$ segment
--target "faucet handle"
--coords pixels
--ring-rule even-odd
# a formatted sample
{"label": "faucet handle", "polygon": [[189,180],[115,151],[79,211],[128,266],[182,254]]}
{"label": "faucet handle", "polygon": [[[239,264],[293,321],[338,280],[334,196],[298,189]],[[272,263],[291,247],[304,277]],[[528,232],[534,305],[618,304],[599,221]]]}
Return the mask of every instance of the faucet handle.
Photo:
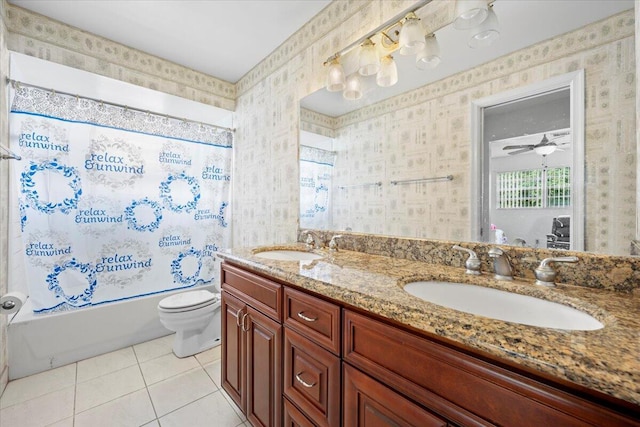
{"label": "faucet handle", "polygon": [[555,286],[554,280],[556,276],[556,272],[549,264],[552,262],[577,262],[579,257],[573,256],[568,256],[566,257],[555,257],[547,258],[543,259],[539,266],[534,270],[537,285],[551,287]]}
{"label": "faucet handle", "polygon": [[462,247],[458,245],[454,245],[452,248],[457,250],[461,250],[467,252],[469,256],[465,263],[466,270],[465,274],[479,275],[480,273],[481,262],[474,251],[470,249]]}
{"label": "faucet handle", "polygon": [[340,235],[334,235],[331,239],[329,243],[329,249],[331,252],[338,251],[338,244],[336,240],[341,238],[344,236]]}

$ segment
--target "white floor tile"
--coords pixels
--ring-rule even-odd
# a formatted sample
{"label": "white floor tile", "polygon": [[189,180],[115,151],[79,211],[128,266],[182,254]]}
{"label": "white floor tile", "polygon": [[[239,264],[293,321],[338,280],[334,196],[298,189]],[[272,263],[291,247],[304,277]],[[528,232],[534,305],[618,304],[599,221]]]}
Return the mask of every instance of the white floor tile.
{"label": "white floor tile", "polygon": [[205,370],[210,377],[218,388],[222,388],[221,375],[221,360],[217,360],[213,362],[203,366]]}
{"label": "white floor tile", "polygon": [[140,366],[147,386],[200,366],[196,359],[193,356],[185,358],[178,358],[172,353],[141,363]]}
{"label": "white floor tile", "polygon": [[49,425],[73,416],[73,406],[75,385],[19,403],[0,410],[0,426],[40,427]]}
{"label": "white floor tile", "polygon": [[160,427],[160,425],[157,420],[155,420],[151,422],[147,424],[141,427]]}
{"label": "white floor tile", "polygon": [[172,377],[166,380],[159,382],[148,387],[154,407],[158,416],[160,417],[211,393],[217,391],[217,387],[210,378],[203,368],[199,367],[195,369]]}
{"label": "white floor tile", "polygon": [[75,384],[76,370],[76,364],[74,363],[19,379],[10,381],[0,399],[0,408],[4,408],[56,391],[60,390]]}
{"label": "white floor tile", "polygon": [[139,344],[133,346],[136,355],[139,363],[147,361],[167,354],[172,353],[172,347],[175,335],[174,333],[166,336]]}
{"label": "white floor tile", "polygon": [[219,344],[218,346],[195,355],[195,356],[199,363],[203,366],[205,365],[221,359],[221,347]]}
{"label": "white floor tile", "polygon": [[74,417],[70,417],[46,426],[47,427],[74,427]]}
{"label": "white floor tile", "polygon": [[123,349],[105,354],[81,361],[77,363],[77,383],[83,382],[137,364],[137,360],[132,347],[128,347]]}
{"label": "white floor tile", "polygon": [[140,426],[155,420],[156,416],[151,402],[148,395],[147,390],[143,389],[119,398],[76,415],[75,420],[75,427],[102,427],[125,426]]}
{"label": "white floor tile", "polygon": [[105,403],[138,390],[145,388],[145,384],[139,369],[138,364],[103,376],[86,381],[77,385],[75,410],[76,414],[91,408]]}
{"label": "white floor tile", "polygon": [[233,400],[224,390],[225,389],[220,388],[220,392],[223,397],[227,403],[241,420],[243,421],[247,421],[247,419],[240,408],[236,404]]}
{"label": "white floor tile", "polygon": [[214,425],[217,427],[236,427],[242,424],[243,420],[238,417],[222,395],[220,390],[166,415],[159,420],[162,427],[209,427]]}

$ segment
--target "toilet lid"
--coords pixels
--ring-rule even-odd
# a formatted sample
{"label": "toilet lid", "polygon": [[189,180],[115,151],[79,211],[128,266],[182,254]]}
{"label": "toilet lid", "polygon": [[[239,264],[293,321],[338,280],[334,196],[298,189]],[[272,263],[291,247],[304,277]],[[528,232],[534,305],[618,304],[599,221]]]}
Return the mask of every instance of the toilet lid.
{"label": "toilet lid", "polygon": [[196,291],[192,291],[176,294],[163,299],[159,302],[158,307],[162,309],[171,310],[192,309],[210,304],[218,300],[220,296],[219,294],[210,292],[206,290],[198,290]]}

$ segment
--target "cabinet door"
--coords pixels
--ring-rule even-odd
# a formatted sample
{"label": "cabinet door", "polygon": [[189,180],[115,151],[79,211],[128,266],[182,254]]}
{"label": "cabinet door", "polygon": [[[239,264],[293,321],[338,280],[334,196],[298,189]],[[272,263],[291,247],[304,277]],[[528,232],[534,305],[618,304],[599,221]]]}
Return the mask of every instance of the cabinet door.
{"label": "cabinet door", "polygon": [[282,343],[282,325],[247,305],[248,319],[246,326],[247,352],[246,356],[247,364],[247,391],[246,416],[254,427],[263,426],[276,427],[281,425],[282,389],[281,347]]}
{"label": "cabinet door", "polygon": [[222,361],[221,378],[223,388],[239,407],[244,411],[246,410],[246,356],[245,335],[242,328],[242,321],[245,320],[246,310],[246,305],[241,301],[231,295],[223,290],[221,303],[222,317],[221,333],[222,337]]}
{"label": "cabinet door", "polygon": [[344,426],[361,427],[381,427],[385,426],[420,427],[447,427],[447,422],[431,413],[369,377],[344,362],[343,366],[344,384],[344,409],[343,414]]}

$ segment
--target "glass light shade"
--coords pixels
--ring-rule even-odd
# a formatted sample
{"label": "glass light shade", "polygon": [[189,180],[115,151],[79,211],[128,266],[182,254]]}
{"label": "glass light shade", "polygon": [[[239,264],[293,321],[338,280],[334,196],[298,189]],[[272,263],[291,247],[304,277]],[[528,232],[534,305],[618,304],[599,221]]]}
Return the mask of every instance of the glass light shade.
{"label": "glass light shade", "polygon": [[361,98],[363,94],[362,92],[360,78],[358,73],[353,73],[347,77],[346,82],[346,86],[343,93],[343,97],[348,100],[356,100]]}
{"label": "glass light shade", "polygon": [[439,65],[441,61],[440,52],[440,47],[435,35],[425,36],[425,44],[424,48],[420,50],[417,54],[416,59],[416,66],[420,69],[432,69]]}
{"label": "glass light shade", "polygon": [[466,30],[475,27],[483,22],[488,17],[488,8],[486,0],[456,0],[455,17],[453,24],[454,28],[461,30]]}
{"label": "glass light shade", "polygon": [[474,28],[470,31],[470,37],[468,41],[469,47],[473,48],[490,46],[489,45],[494,41],[499,38],[500,34],[498,21],[492,7],[490,8],[487,17],[478,27]]}
{"label": "glass light shade", "polygon": [[367,40],[360,48],[359,59],[359,70],[360,75],[364,76],[368,76],[376,74],[380,68],[380,61],[379,61],[375,46],[371,41]]}
{"label": "glass light shade", "polygon": [[326,87],[328,91],[333,92],[341,91],[345,89],[345,77],[343,68],[341,64],[336,60],[329,65],[327,83]]}
{"label": "glass light shade", "polygon": [[381,68],[376,77],[376,81],[379,87],[387,87],[395,85],[398,81],[398,72],[396,63],[392,56],[385,56],[380,60],[381,64]]}
{"label": "glass light shade", "polygon": [[416,17],[409,16],[406,19],[401,28],[399,38],[400,54],[405,55],[411,55],[415,54],[424,47],[425,42],[424,39],[424,32],[420,20]]}

